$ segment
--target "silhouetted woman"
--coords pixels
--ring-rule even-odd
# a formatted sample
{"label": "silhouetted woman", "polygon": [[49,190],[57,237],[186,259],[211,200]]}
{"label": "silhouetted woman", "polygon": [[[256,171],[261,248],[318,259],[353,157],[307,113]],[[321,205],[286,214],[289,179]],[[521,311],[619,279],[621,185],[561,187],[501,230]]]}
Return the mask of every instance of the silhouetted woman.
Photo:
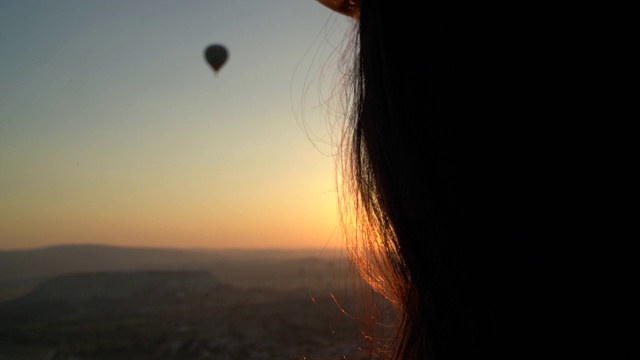
{"label": "silhouetted woman", "polygon": [[391,332],[383,326],[385,313],[373,311],[364,319],[367,356],[407,360],[411,359],[554,358],[561,355],[576,327],[567,318],[573,311],[565,290],[573,280],[562,265],[575,266],[567,256],[558,264],[556,256],[575,240],[602,230],[602,186],[612,186],[610,180],[600,183],[602,172],[614,175],[615,143],[609,139],[623,136],[615,126],[639,117],[635,99],[639,60],[633,48],[639,30],[635,12],[615,2],[519,1],[477,1],[319,0],[325,5],[353,18],[356,26],[352,68],[346,96],[349,108],[342,159],[346,194],[340,201],[349,209],[343,214],[352,256],[364,277],[397,308],[398,317]]}

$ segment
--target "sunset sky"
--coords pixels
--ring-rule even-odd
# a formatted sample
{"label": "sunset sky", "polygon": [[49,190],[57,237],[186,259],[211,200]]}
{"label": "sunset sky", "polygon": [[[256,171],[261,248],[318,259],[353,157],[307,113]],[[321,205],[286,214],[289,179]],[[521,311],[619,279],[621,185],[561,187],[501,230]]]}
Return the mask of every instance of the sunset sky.
{"label": "sunset sky", "polygon": [[[332,13],[314,0],[54,0],[0,0],[0,201],[0,250],[37,247],[63,243],[95,243],[131,246],[255,248],[339,246],[334,167],[335,140],[330,132],[332,92],[336,91],[339,64],[345,35],[352,28],[349,18]],[[216,76],[203,61],[203,49],[210,43],[224,43],[230,51],[229,60]]]}

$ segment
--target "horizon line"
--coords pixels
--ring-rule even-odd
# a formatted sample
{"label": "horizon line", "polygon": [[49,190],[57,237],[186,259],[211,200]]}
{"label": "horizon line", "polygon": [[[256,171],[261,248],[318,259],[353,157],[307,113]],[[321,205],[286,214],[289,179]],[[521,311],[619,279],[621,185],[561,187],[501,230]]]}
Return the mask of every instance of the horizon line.
{"label": "horizon line", "polygon": [[147,250],[151,249],[156,250],[170,250],[193,251],[201,250],[208,251],[297,251],[320,250],[342,249],[346,249],[346,246],[326,246],[290,247],[276,246],[254,247],[216,247],[194,246],[190,247],[164,246],[139,246],[133,245],[131,246],[119,244],[95,243],[60,243],[58,244],[44,245],[29,247],[0,248],[0,252],[23,251],[41,250],[65,247],[107,247],[112,248],[135,249]]}

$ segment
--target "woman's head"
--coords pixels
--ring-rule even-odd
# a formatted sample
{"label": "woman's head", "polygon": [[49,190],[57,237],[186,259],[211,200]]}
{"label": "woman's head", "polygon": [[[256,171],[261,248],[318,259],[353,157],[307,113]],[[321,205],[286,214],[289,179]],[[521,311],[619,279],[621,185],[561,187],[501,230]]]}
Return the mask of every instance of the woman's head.
{"label": "woman's head", "polygon": [[[569,191],[560,184],[573,176],[566,167],[575,129],[583,128],[582,118],[611,107],[610,91],[625,95],[614,86],[625,77],[610,77],[611,72],[631,68],[631,62],[613,66],[628,57],[596,58],[598,49],[623,54],[626,24],[635,23],[621,13],[602,15],[602,8],[585,8],[589,16],[575,16],[575,9],[544,6],[545,1],[499,2],[432,1],[399,3],[391,0],[325,1],[321,3],[356,18],[357,36],[346,98],[350,101],[341,156],[346,192],[341,199],[351,253],[363,276],[399,310],[394,337],[369,342],[370,350],[393,359],[466,358],[483,356],[526,358],[547,355],[555,339],[552,329],[553,279],[548,258],[550,249],[565,240],[556,229],[563,226],[560,212]],[[369,328],[369,340],[386,332]],[[375,328],[377,319],[368,316],[365,324]]]}
{"label": "woman's head", "polygon": [[464,272],[462,233],[464,219],[461,170],[457,167],[461,141],[464,137],[455,106],[455,100],[464,80],[455,71],[457,59],[445,37],[452,39],[446,21],[433,16],[417,14],[381,1],[364,1],[360,11],[358,46],[351,87],[353,103],[345,161],[345,169],[352,186],[342,201],[350,201],[357,220],[357,232],[352,238],[353,257],[359,265],[365,278],[375,279],[374,286],[399,308],[398,335],[386,350],[398,358],[418,358],[430,353],[455,352],[465,355],[459,343],[467,341],[471,335],[464,333],[465,311],[460,295]]}
{"label": "woman's head", "polygon": [[358,19],[360,10],[361,0],[316,0],[326,6],[332,10],[340,13],[344,15],[353,17]]}

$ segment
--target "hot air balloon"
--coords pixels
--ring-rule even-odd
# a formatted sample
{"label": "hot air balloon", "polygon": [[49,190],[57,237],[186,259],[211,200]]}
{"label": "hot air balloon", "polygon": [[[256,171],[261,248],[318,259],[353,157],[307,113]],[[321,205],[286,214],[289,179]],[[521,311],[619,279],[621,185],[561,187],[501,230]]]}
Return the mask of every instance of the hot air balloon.
{"label": "hot air balloon", "polygon": [[223,45],[219,44],[212,44],[207,47],[204,52],[204,57],[215,73],[217,73],[225,63],[228,58],[228,51]]}

